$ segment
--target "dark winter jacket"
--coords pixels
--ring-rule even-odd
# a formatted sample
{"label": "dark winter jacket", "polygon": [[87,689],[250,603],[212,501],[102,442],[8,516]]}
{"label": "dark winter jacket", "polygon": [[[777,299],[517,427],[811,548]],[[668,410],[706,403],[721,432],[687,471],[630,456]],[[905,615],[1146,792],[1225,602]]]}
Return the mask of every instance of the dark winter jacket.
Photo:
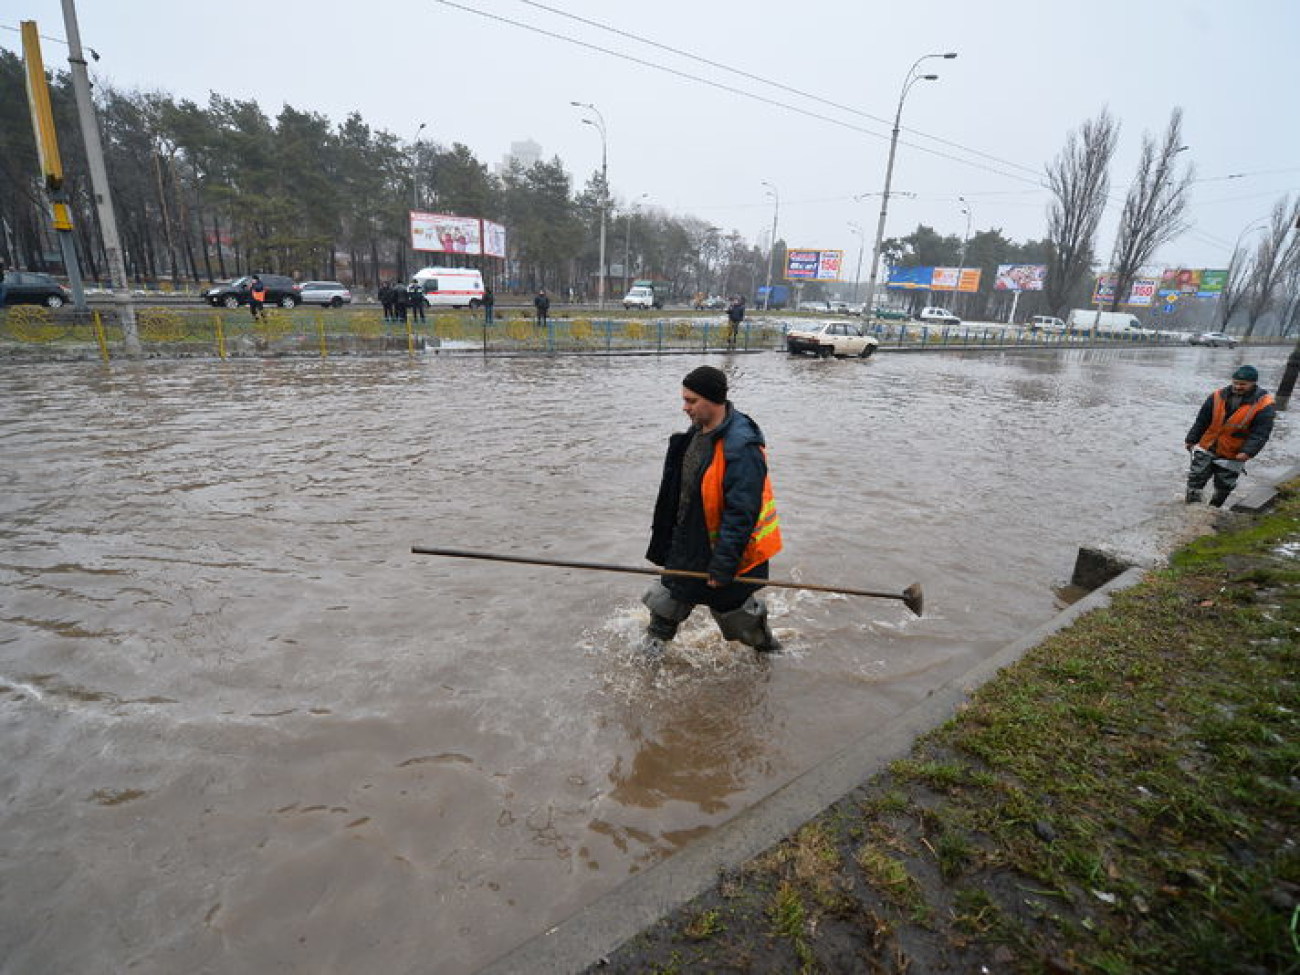
{"label": "dark winter jacket", "polygon": [[[648,560],[665,568],[703,571],[719,581],[729,582],[734,576],[762,508],[763,487],[768,468],[762,449],[766,442],[756,422],[727,403],[727,418],[711,433],[703,434],[694,429],[671,435],[654,512]],[[717,544],[711,547],[698,486],[709,463],[702,465],[688,506],[678,523],[683,459],[693,436],[707,436],[711,442],[722,440],[726,467],[723,489],[725,502]],[[769,564],[765,562],[746,572],[746,576],[767,578]],[[665,580],[670,589],[680,588],[680,584],[670,578]]]}

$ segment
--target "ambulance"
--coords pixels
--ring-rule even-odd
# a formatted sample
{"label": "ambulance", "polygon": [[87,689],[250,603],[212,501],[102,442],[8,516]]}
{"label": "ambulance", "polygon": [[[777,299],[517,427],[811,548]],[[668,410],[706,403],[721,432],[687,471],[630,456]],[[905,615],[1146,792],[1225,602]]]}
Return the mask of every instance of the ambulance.
{"label": "ambulance", "polygon": [[420,286],[430,307],[479,308],[482,304],[485,291],[481,270],[469,268],[425,267],[415,272],[412,277]]}

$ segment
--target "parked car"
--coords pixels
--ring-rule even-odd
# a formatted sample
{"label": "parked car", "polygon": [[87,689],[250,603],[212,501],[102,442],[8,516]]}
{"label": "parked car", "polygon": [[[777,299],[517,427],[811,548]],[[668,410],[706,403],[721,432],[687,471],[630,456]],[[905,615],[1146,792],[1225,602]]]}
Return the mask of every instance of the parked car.
{"label": "parked car", "polygon": [[1220,332],[1207,332],[1189,337],[1189,344],[1215,347],[1221,347],[1236,348],[1237,340],[1228,334]]}
{"label": "parked car", "polygon": [[865,358],[873,354],[879,344],[878,339],[865,333],[858,324],[844,321],[822,321],[799,326],[788,331],[786,338],[787,349],[792,354],[811,353],[824,358],[854,356]]}
{"label": "parked car", "polygon": [[300,299],[303,304],[318,304],[323,306],[338,307],[352,302],[352,296],[350,290],[339,282],[331,281],[306,281],[300,287]]}
{"label": "parked car", "polygon": [[72,301],[71,293],[48,274],[25,271],[8,271],[4,277],[5,292],[4,305],[32,304],[56,309]]}
{"label": "parked car", "polygon": [[1045,331],[1060,332],[1065,331],[1066,325],[1062,319],[1053,316],[1037,315],[1030,318],[1027,325],[1031,332]]}
{"label": "parked car", "polygon": [[925,306],[917,317],[918,321],[927,324],[961,325],[961,319],[945,308],[937,306]]}
{"label": "parked car", "polygon": [[911,320],[909,315],[905,310],[877,307],[872,312],[872,317],[879,319],[888,321],[892,320],[903,321]]}
{"label": "parked car", "polygon": [[823,300],[806,300],[799,303],[797,309],[799,311],[813,312],[820,314],[825,314],[829,313],[833,310],[828,302]]}
{"label": "parked car", "polygon": [[[261,274],[260,277],[266,291],[266,304],[289,308],[293,308],[301,302],[300,286],[289,277],[272,274]],[[235,308],[248,303],[249,297],[249,287],[253,276],[243,276],[228,283],[215,286],[204,294],[204,300],[215,307],[220,306]]]}
{"label": "parked car", "polygon": [[829,309],[832,313],[843,314],[849,314],[853,313],[849,303],[841,300],[833,300],[829,302]]}

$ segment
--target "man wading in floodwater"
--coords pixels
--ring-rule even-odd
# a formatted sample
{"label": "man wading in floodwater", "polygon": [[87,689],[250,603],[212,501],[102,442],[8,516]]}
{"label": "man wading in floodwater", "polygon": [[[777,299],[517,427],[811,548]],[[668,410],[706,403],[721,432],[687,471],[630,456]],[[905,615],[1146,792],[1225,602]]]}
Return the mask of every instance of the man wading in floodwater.
{"label": "man wading in floodwater", "polygon": [[647,559],[662,568],[707,572],[708,581],[663,575],[642,598],[652,612],[644,646],[650,655],[659,655],[697,604],[708,606],[725,639],[739,641],[764,654],[781,650],[767,623],[767,606],[754,595],[760,586],[734,582],[737,576],[769,578],[769,559],[781,550],[781,536],[767,467],[764,438],[757,424],[727,401],[727,376],[715,367],[701,366],[684,377],[682,391],[683,410],[693,424],[688,431],[671,435],[656,505]]}
{"label": "man wading in floodwater", "polygon": [[1185,501],[1190,504],[1201,501],[1202,490],[1213,476],[1215,490],[1209,504],[1220,508],[1235,487],[1246,462],[1258,454],[1270,437],[1274,425],[1275,409],[1273,395],[1257,386],[1258,371],[1253,365],[1243,365],[1233,373],[1231,385],[1215,391],[1206,399],[1185,438],[1185,447],[1191,454]]}

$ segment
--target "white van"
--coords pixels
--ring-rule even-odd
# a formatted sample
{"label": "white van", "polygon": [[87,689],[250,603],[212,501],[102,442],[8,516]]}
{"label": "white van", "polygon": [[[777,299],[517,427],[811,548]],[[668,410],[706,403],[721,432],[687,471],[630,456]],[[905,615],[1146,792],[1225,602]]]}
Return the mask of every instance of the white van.
{"label": "white van", "polygon": [[428,305],[432,307],[479,308],[482,304],[485,291],[481,270],[470,268],[425,267],[419,270],[411,277],[421,285]]}
{"label": "white van", "polygon": [[1085,331],[1094,329],[1100,333],[1140,333],[1144,331],[1140,321],[1133,314],[1118,312],[1100,312],[1094,309],[1074,309],[1070,311],[1069,324],[1072,329]]}

